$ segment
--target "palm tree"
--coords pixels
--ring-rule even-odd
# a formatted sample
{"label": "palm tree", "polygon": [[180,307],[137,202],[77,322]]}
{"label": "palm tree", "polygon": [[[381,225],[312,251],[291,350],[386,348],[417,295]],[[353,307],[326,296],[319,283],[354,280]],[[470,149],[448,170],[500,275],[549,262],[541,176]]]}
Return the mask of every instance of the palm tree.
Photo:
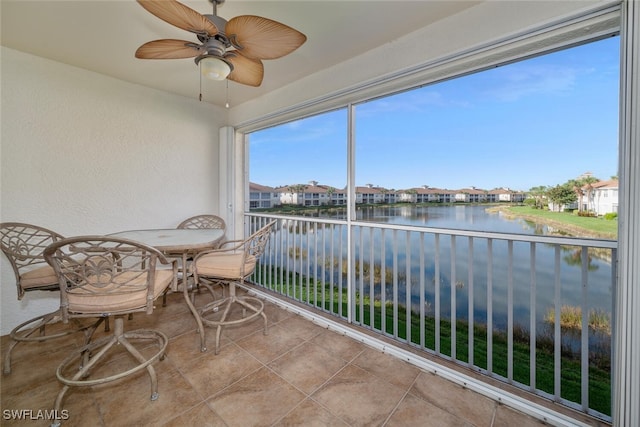
{"label": "palm tree", "polygon": [[[294,184],[296,185],[291,185],[289,186],[289,190],[296,196],[300,194],[301,193],[303,193],[307,186],[303,184]],[[294,196],[294,202],[298,204],[299,204],[298,198]]]}
{"label": "palm tree", "polygon": [[582,211],[582,204],[583,194],[584,196],[582,189],[582,181],[581,177],[576,179],[572,179],[568,181],[567,181],[566,185],[568,185],[574,192],[578,201],[578,212]]}
{"label": "palm tree", "polygon": [[543,201],[547,196],[547,192],[548,188],[542,185],[540,186],[533,187],[529,190],[529,194],[534,200],[534,207],[537,209],[543,209],[544,206]]}
{"label": "palm tree", "polygon": [[335,194],[336,189],[334,187],[330,186],[326,188],[326,192],[329,198],[329,204],[332,205],[334,204],[332,196],[334,192]]}
{"label": "palm tree", "polygon": [[297,193],[301,193],[306,189],[306,185],[302,184],[297,184],[289,186],[289,189],[293,192]]}
{"label": "palm tree", "polygon": [[410,202],[415,203],[417,200],[417,190],[415,189],[410,189],[405,192],[410,195]]}
{"label": "palm tree", "polygon": [[586,190],[587,201],[588,207],[587,205],[588,210],[592,210],[588,208],[591,200],[591,194],[593,190],[593,188],[592,184],[599,182],[600,180],[595,177],[591,176],[588,176],[582,179],[583,187],[586,187],[585,192]]}

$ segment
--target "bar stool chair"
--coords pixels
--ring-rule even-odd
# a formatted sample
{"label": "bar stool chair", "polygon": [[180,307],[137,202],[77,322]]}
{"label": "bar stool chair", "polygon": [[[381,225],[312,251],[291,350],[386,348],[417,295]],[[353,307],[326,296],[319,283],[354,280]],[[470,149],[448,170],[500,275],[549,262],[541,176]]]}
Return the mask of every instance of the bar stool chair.
{"label": "bar stool chair", "polygon": [[[114,317],[113,333],[103,337],[74,350],[57,368],[56,376],[63,385],[55,401],[54,413],[60,415],[64,396],[70,387],[88,387],[112,382],[146,369],[151,380],[151,401],[158,399],[158,385],[157,376],[152,364],[164,356],[169,338],[159,330],[146,330],[124,331],[124,316],[136,312],[153,313],[154,302],[177,278],[177,261],[171,261],[171,269],[155,268],[160,264],[170,263],[161,252],[144,244],[129,240],[103,236],[80,236],[60,240],[48,246],[44,252],[45,259],[54,268],[60,287],[60,302],[62,319],[64,323],[74,318],[97,318]],[[131,363],[120,359],[114,368],[119,372],[92,376],[99,368],[98,364],[117,349],[126,350],[133,358],[136,365],[132,368],[124,363]],[[134,344],[141,340],[145,345],[144,355]],[[156,344],[157,348],[149,356],[148,342]],[[57,419],[53,425],[59,425],[61,420]]]}
{"label": "bar stool chair", "polygon": [[[179,229],[219,229],[225,231],[226,229],[226,224],[223,218],[212,214],[202,214],[190,217],[181,222],[176,228]],[[179,275],[185,274],[189,276],[191,275],[189,266],[195,254],[192,254],[186,258],[185,265],[181,265],[179,269]],[[183,253],[165,253],[167,256],[182,260]],[[195,304],[195,296],[197,291],[199,291],[199,287],[196,282],[194,285],[194,290],[191,295],[193,304]],[[212,249],[215,249],[220,247],[224,241],[223,237]],[[163,306],[166,306],[166,293],[163,297]],[[213,296],[212,288],[209,288]],[[224,287],[222,291],[224,297]]]}
{"label": "bar stool chair", "polygon": [[[59,291],[59,282],[53,268],[46,263],[43,253],[48,245],[63,239],[63,235],[40,226],[17,222],[0,223],[0,247],[11,265],[15,275],[17,290],[17,299],[21,300],[27,292],[40,291]],[[50,313],[43,314],[20,324],[10,332],[10,342],[4,356],[3,371],[7,375],[11,373],[11,358],[13,349],[20,343],[35,343],[62,337],[80,330],[85,330],[88,339],[97,325],[97,323],[87,327],[79,326],[75,329],[67,328],[47,335],[47,327],[62,321],[59,309]],[[108,331],[108,323],[104,326]]]}
{"label": "bar stool chair", "polygon": [[[219,353],[221,331],[223,327],[238,324],[252,320],[258,316],[262,316],[264,320],[264,334],[267,335],[267,318],[264,312],[264,303],[260,299],[248,295],[238,296],[236,292],[236,286],[243,287],[245,279],[251,275],[255,270],[259,257],[263,254],[276,221],[272,221],[257,231],[245,240],[226,241],[221,248],[198,253],[194,258],[192,264],[192,271],[195,283],[203,285],[211,290],[211,284],[207,282],[227,284],[228,288],[228,296],[211,302],[201,308],[196,309],[185,290],[185,299],[195,317],[200,335],[201,352],[207,351],[204,326],[216,327],[216,335],[215,354]],[[242,318],[235,318],[231,314],[232,307],[237,304],[242,308]],[[246,315],[247,310],[251,313]]]}
{"label": "bar stool chair", "polygon": [[215,215],[209,214],[204,214],[200,215],[197,215],[186,219],[180,223],[177,227],[179,229],[200,229],[204,228],[209,229],[220,229],[225,230],[226,226],[225,221],[220,217]]}

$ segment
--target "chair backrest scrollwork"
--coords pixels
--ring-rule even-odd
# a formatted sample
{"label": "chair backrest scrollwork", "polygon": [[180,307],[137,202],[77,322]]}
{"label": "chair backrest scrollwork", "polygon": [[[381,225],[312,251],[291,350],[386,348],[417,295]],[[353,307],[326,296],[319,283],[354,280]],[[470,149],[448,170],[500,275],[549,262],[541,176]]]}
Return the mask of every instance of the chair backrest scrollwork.
{"label": "chair backrest scrollwork", "polygon": [[185,220],[179,224],[177,228],[182,229],[220,229],[224,230],[226,227],[225,221],[221,218],[215,215],[206,214],[204,215],[200,215],[194,216]]}
{"label": "chair backrest scrollwork", "polygon": [[247,254],[252,256],[258,260],[264,252],[272,231],[275,225],[276,221],[272,221],[261,228],[253,234],[248,238],[246,244],[246,248]]}
{"label": "chair backrest scrollwork", "polygon": [[[86,309],[91,304],[100,305],[103,301],[107,301],[106,306],[117,308],[109,310],[109,314],[117,314],[122,312],[145,311],[150,314],[153,309],[153,302],[157,296],[156,287],[156,267],[158,262],[165,264],[169,263],[164,255],[156,249],[135,241],[103,236],[79,236],[60,240],[47,247],[43,255],[48,263],[52,265],[59,279],[61,295],[61,306],[64,320],[68,319],[70,312],[82,312],[84,307],[88,314],[95,315],[91,308]],[[163,280],[171,279],[167,274],[175,275],[175,271],[161,270]],[[133,307],[127,299],[138,297],[138,305]]]}
{"label": "chair backrest scrollwork", "polygon": [[61,234],[45,228],[31,224],[16,222],[0,223],[0,246],[3,252],[11,264],[15,274],[18,294],[18,300],[24,296],[24,289],[20,284],[22,275],[28,271],[40,267],[46,266],[46,262],[42,252],[51,244],[64,238]]}

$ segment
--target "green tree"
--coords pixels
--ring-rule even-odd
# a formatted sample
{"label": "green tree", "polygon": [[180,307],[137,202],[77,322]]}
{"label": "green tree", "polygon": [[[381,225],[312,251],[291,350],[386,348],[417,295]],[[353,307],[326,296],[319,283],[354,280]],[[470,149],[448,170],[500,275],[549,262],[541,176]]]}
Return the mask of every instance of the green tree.
{"label": "green tree", "polygon": [[575,202],[578,198],[577,194],[575,191],[574,183],[568,181],[567,183],[550,188],[547,191],[547,196],[553,203],[555,207],[554,211],[555,210],[560,210],[561,207]]}
{"label": "green tree", "polygon": [[530,188],[529,192],[529,196],[534,200],[534,207],[537,209],[543,209],[545,200],[547,196],[547,192],[548,188],[545,186],[538,186]]}

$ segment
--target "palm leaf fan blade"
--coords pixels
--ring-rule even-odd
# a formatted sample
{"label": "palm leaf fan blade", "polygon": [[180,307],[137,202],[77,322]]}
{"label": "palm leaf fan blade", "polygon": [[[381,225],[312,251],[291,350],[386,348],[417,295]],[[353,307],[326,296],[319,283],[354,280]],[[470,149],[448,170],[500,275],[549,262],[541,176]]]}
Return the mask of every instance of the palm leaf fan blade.
{"label": "palm leaf fan blade", "polygon": [[211,36],[218,34],[218,29],[211,21],[201,14],[194,10],[174,0],[137,0],[140,5],[152,14],[170,24],[187,31],[198,34],[205,33]]}
{"label": "palm leaf fan blade", "polygon": [[229,74],[228,79],[246,85],[256,87],[261,85],[264,73],[264,66],[260,60],[249,58],[233,53],[226,56],[225,59],[233,65],[233,71]]}
{"label": "palm leaf fan blade", "polygon": [[178,59],[197,57],[201,51],[197,46],[190,42],[182,40],[168,39],[149,41],[142,45],[136,50],[135,57],[142,59]]}
{"label": "palm leaf fan blade", "polygon": [[306,36],[300,32],[284,24],[266,18],[250,15],[243,15],[230,19],[226,25],[225,32],[231,41],[245,57],[257,59],[275,59],[287,55],[295,50],[303,44],[306,40]]}

